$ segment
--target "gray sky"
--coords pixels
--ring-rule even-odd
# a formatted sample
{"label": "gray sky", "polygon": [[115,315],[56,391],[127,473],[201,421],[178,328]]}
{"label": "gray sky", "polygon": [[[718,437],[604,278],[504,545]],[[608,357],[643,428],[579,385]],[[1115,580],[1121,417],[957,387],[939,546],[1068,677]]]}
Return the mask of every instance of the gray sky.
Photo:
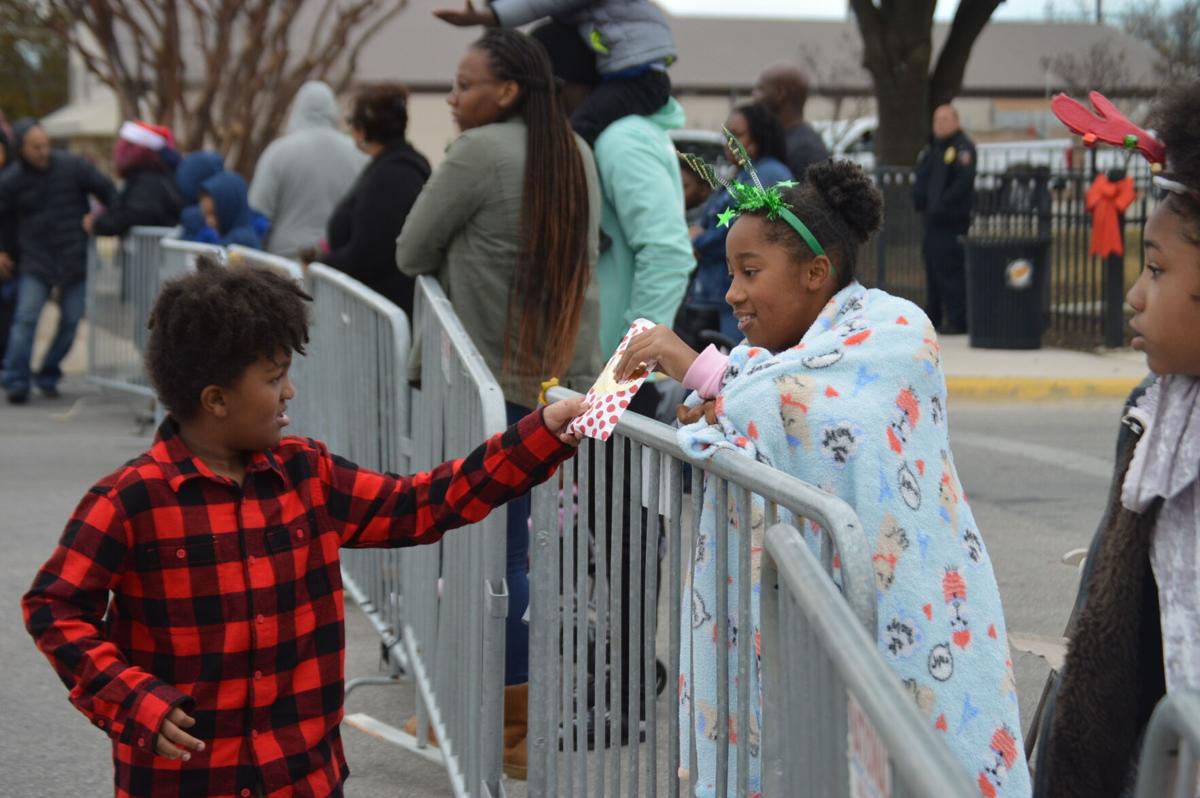
{"label": "gray sky", "polygon": [[[737,3],[730,0],[657,0],[673,14],[725,16],[758,16],[800,18],[843,18],[848,14],[846,0],[741,0]],[[1047,0],[1005,0],[992,18],[1010,20],[1046,19]],[[1075,15],[1082,13],[1094,13],[1095,0],[1054,0],[1054,5],[1060,12]],[[939,19],[950,19],[958,4],[957,0],[938,0],[936,15]],[[1103,0],[1104,13],[1120,13],[1129,0]]]}

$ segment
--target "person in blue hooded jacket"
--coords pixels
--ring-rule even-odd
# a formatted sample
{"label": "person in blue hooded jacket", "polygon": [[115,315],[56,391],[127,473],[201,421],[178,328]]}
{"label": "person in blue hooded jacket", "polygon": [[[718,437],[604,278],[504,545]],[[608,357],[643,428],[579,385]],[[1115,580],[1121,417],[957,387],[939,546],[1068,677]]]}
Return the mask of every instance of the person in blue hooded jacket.
{"label": "person in blue hooded jacket", "polygon": [[[215,151],[205,150],[192,153],[183,158],[175,173],[176,185],[185,205],[180,218],[183,240],[217,245],[221,243],[221,237],[215,228],[209,227],[199,204],[199,197],[202,184],[210,178],[226,170],[221,155]],[[261,213],[250,207],[251,224],[260,241],[271,227],[271,220]]]}
{"label": "person in blue hooded jacket", "polygon": [[183,158],[175,173],[176,184],[185,206],[181,214],[180,221],[182,236],[185,240],[214,244],[219,243],[219,237],[215,230],[207,226],[199,204],[200,187],[205,181],[224,170],[224,163],[222,157],[214,151],[197,151]]}
{"label": "person in blue hooded jacket", "polygon": [[248,201],[247,184],[241,176],[233,172],[222,171],[202,182],[199,194],[199,204],[206,224],[218,234],[218,243],[222,245],[235,244],[261,250],[261,238],[254,228],[251,211]]}

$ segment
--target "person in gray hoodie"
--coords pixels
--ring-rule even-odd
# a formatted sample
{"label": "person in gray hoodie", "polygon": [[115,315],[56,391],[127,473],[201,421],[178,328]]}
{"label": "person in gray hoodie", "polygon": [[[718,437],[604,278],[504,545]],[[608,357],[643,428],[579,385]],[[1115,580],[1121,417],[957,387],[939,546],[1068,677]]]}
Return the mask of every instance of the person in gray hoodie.
{"label": "person in gray hoodie", "polygon": [[271,253],[294,259],[302,249],[317,245],[324,236],[328,220],[337,204],[353,185],[368,160],[349,136],[338,130],[339,111],[333,91],[323,82],[311,81],[304,84],[297,94],[289,120],[286,135],[270,144],[259,159],[249,191],[249,204],[270,219],[271,225],[264,248]]}

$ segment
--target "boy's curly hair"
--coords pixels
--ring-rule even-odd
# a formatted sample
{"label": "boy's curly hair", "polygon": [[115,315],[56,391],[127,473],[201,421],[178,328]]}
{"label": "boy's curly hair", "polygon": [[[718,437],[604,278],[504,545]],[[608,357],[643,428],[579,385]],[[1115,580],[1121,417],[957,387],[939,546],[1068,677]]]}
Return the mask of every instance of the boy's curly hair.
{"label": "boy's curly hair", "polygon": [[1172,194],[1167,199],[1168,207],[1186,221],[1192,238],[1200,244],[1200,193],[1200,158],[1200,81],[1166,92],[1156,104],[1151,121],[1159,138],[1166,145],[1171,178],[1186,186],[1194,192],[1186,195]]}
{"label": "boy's curly hair", "polygon": [[201,391],[208,385],[231,387],[251,364],[262,357],[274,358],[282,350],[303,355],[308,338],[308,303],[312,298],[292,279],[269,269],[235,265],[224,266],[212,255],[202,255],[196,258],[196,272],[165,283],[156,300],[148,323],[151,332],[145,355],[145,368],[161,402],[177,419],[188,420],[199,411]]}

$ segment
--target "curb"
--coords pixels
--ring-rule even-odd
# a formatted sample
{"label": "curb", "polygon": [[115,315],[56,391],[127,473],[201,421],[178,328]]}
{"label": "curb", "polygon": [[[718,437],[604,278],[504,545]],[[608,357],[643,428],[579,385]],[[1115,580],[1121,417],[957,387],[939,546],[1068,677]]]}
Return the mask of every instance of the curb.
{"label": "curb", "polygon": [[1126,398],[1132,390],[1140,384],[1142,378],[1055,378],[1021,377],[1010,378],[994,377],[946,377],[947,393],[951,399],[1024,401],[1067,400],[1106,398]]}

